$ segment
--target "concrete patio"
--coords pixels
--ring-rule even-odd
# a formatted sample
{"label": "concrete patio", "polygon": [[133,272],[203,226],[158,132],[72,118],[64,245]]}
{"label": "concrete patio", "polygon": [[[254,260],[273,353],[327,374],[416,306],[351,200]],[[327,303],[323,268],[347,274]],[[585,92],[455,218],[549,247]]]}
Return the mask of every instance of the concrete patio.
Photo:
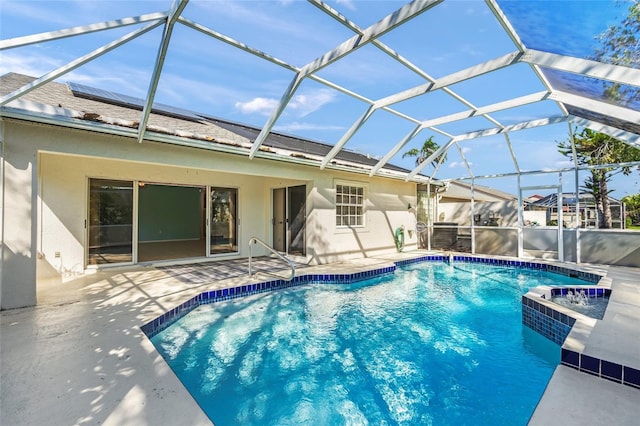
{"label": "concrete patio", "polygon": [[[246,265],[239,261],[223,262],[207,263],[196,275],[189,265],[168,268],[138,267],[103,271],[53,286],[39,288],[38,303],[35,307],[3,311],[1,317],[1,392],[0,423],[9,425],[134,424],[198,425],[211,423],[185,389],[139,328],[145,323],[206,289],[228,287],[247,282]],[[538,425],[605,424],[635,424],[640,413],[640,390],[614,383],[560,366],[552,378],[531,422]],[[609,351],[608,356],[621,356],[633,366],[640,364],[640,271],[633,268],[598,267],[607,277],[620,300],[612,300],[612,308],[592,334],[594,340],[587,342],[596,350]],[[356,272],[386,266],[395,260],[424,255],[424,251],[312,267],[298,266],[298,271],[324,273]],[[267,261],[261,267],[277,267]],[[253,282],[265,279],[259,275]]]}

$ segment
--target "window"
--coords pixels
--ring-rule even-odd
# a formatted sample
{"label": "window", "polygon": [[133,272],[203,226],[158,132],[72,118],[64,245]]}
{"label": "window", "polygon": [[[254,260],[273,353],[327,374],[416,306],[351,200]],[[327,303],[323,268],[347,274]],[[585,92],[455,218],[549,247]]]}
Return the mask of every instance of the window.
{"label": "window", "polygon": [[336,225],[339,227],[354,226],[364,226],[364,187],[338,184],[340,185],[336,185]]}

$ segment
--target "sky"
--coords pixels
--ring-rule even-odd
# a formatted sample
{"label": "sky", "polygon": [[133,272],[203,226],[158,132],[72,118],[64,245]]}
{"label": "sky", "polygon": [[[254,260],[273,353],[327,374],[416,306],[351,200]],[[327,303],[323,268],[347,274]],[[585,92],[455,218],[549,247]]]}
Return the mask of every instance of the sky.
{"label": "sky", "polygon": [[[154,101],[260,127],[264,126],[294,76],[295,72],[177,23],[174,30]],[[302,67],[353,36],[354,32],[310,3],[302,0],[260,1],[191,0],[181,16],[297,68]],[[517,50],[484,1],[446,0],[377,39],[435,79]],[[383,156],[416,126],[402,115],[424,120],[469,109],[459,97],[478,107],[546,90],[527,64],[518,64],[450,86],[450,93],[439,90],[392,105],[394,113],[378,109],[344,147],[378,158]],[[497,1],[527,47],[585,58],[601,45],[596,36],[620,20],[630,3],[617,1]],[[3,0],[0,4],[0,36],[1,40],[169,10],[172,1],[100,1],[94,0],[60,1]],[[305,79],[276,123],[273,130],[335,145],[368,107],[365,102],[312,79]],[[59,78],[58,82],[74,82],[135,97],[145,98],[163,29],[158,27]],[[425,76],[411,70],[370,43],[314,74],[373,101],[427,82]],[[16,72],[39,77],[147,24],[139,24],[0,51],[0,74]],[[461,142],[447,153],[447,161],[437,169],[435,177],[443,180],[469,176],[468,166],[476,177],[515,172],[515,165],[503,134]],[[566,122],[508,134],[519,169],[529,171],[552,170],[570,166],[568,159],[557,152],[557,143],[568,139],[570,129]],[[363,30],[403,6],[403,1],[327,0],[327,4]],[[491,118],[505,125],[561,114],[556,104],[549,100],[491,114]],[[574,173],[523,175],[521,186],[561,185],[566,193],[575,190]],[[425,128],[392,158],[391,163],[413,170],[415,159],[401,155],[431,136],[441,145],[449,138]],[[455,135],[496,126],[482,116],[437,126],[440,130]],[[615,198],[640,192],[640,171],[628,176],[617,174],[611,181]],[[475,179],[476,184],[494,187],[515,194],[517,190],[515,178]],[[568,76],[559,76],[587,96],[596,95],[594,85]],[[548,194],[550,189],[527,189],[523,195]],[[425,167],[423,173],[430,176],[434,169]]]}

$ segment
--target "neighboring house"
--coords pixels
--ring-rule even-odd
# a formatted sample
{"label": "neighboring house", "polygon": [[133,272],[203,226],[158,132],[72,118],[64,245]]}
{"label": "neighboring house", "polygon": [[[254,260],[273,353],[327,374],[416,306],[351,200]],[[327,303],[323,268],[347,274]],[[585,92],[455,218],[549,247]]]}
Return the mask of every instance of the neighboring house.
{"label": "neighboring house", "polygon": [[479,185],[473,185],[473,196],[475,200],[472,213],[472,206],[470,201],[472,197],[472,185],[467,183],[459,182],[449,182],[446,191],[440,192],[441,197],[438,204],[437,222],[455,223],[459,225],[468,227],[472,224],[479,226],[517,226],[518,205],[517,196],[495,189]]}
{"label": "neighboring house", "polygon": [[[154,105],[144,141],[137,143],[137,129],[142,100],[73,84],[49,83],[26,94],[2,108],[2,179],[3,251],[0,281],[2,309],[36,304],[36,278],[48,277],[59,280],[98,268],[153,262],[171,263],[248,256],[250,237],[256,237],[303,262],[320,263],[396,252],[395,233],[398,228],[415,229],[417,185],[425,186],[426,178],[419,176],[413,181],[404,181],[407,170],[388,164],[374,177],[369,172],[378,160],[343,149],[324,170],[318,166],[332,146],[272,132],[253,160],[247,155],[260,129],[166,106]],[[12,73],[0,77],[1,94],[9,93],[35,80],[31,77]],[[404,236],[407,249],[418,245],[415,232]]]}
{"label": "neighboring house", "polygon": [[[593,195],[589,193],[583,192],[579,194],[578,203],[579,215],[576,211],[576,198],[575,193],[562,193],[562,221],[567,228],[575,228],[578,223],[580,228],[598,228],[598,212]],[[554,193],[534,201],[528,203],[525,208],[525,211],[543,211],[545,215],[546,225],[557,225],[558,221],[558,195]],[[624,210],[624,205],[621,201],[609,196],[612,218],[612,229],[624,229],[625,225],[623,218],[625,217]]]}
{"label": "neighboring house", "polygon": [[[458,181],[451,181],[441,188],[436,188],[437,192],[434,205],[434,225],[433,234],[430,242],[421,237],[419,245],[425,247],[429,246],[433,249],[452,250],[470,252],[472,248],[472,226],[479,227],[517,226],[518,220],[518,206],[517,197],[502,191],[479,185],[473,185]],[[476,232],[476,245],[483,241],[480,232]],[[489,235],[489,231],[483,231],[484,235]],[[487,236],[487,241],[494,238]]]}

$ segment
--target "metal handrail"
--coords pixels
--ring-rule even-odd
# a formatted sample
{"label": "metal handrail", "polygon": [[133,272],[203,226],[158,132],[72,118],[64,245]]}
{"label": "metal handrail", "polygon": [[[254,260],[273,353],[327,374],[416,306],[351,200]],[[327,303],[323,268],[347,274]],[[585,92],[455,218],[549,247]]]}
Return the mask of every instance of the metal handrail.
{"label": "metal handrail", "polygon": [[[252,271],[252,247],[254,243],[259,243],[282,260],[286,262],[291,269],[291,274],[288,278],[284,278],[286,282],[287,281],[291,281],[295,276],[295,267],[292,261],[285,256],[278,252],[263,241],[256,237],[252,237],[249,241],[249,278],[251,278],[253,274]],[[261,272],[278,278],[282,278],[279,275],[264,271]]]}

